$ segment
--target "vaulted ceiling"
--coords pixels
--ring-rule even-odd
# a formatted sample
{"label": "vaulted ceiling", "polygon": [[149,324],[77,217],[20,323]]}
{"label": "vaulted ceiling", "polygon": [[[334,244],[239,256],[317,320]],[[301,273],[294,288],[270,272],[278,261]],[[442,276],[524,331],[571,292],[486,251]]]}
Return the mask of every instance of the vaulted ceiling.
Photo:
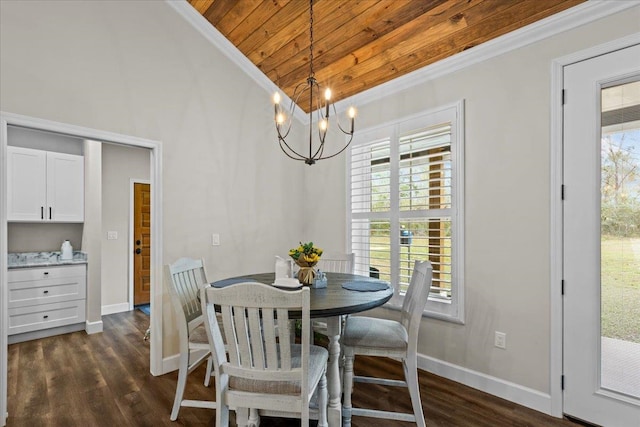
{"label": "vaulted ceiling", "polygon": [[[584,2],[586,0],[313,0],[313,66],[316,78],[321,85],[331,87],[334,101],[343,99],[468,49]],[[305,0],[188,0],[190,4],[267,76],[291,98],[295,87],[309,76],[310,39],[309,34],[309,2]],[[298,105],[308,111],[308,99],[300,98]]]}

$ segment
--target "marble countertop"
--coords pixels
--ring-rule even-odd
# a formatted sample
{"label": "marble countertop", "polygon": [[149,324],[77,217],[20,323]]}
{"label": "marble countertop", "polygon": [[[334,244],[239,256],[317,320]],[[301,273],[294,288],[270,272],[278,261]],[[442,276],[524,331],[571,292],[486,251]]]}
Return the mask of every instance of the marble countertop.
{"label": "marble countertop", "polygon": [[62,265],[85,264],[89,261],[86,253],[81,251],[73,251],[73,258],[70,260],[60,260],[61,251],[52,251],[50,252],[39,252],[9,253],[8,256],[8,268],[11,269],[18,268],[41,267]]}

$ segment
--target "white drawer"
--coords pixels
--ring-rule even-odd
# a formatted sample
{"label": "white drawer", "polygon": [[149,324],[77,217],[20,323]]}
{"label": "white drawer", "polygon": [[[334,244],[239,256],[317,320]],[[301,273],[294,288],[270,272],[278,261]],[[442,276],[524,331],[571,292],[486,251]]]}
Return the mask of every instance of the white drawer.
{"label": "white drawer", "polygon": [[14,282],[40,280],[43,279],[52,279],[79,276],[86,276],[86,264],[80,264],[78,265],[52,266],[47,267],[23,268],[12,269],[8,270],[8,282],[10,283]]}
{"label": "white drawer", "polygon": [[13,308],[48,303],[61,302],[86,298],[86,275],[80,277],[60,278],[31,281],[10,282],[8,285],[8,307]]}
{"label": "white drawer", "polygon": [[33,306],[14,308],[9,308],[9,327],[8,334],[10,335],[32,331],[47,328],[55,327],[84,322],[86,318],[85,308],[86,300],[77,300],[68,302],[44,304]]}

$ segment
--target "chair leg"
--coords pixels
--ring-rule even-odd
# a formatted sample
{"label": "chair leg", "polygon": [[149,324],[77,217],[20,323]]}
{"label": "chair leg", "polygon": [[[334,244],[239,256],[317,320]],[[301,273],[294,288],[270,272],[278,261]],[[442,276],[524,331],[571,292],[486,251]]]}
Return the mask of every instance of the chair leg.
{"label": "chair leg", "polygon": [[248,408],[237,408],[235,409],[236,417],[236,425],[239,427],[248,427],[248,412],[249,412]]}
{"label": "chair leg", "polygon": [[417,372],[417,359],[414,355],[414,357],[405,358],[403,361],[403,366],[405,373],[405,377],[411,398],[413,410],[416,421],[417,427],[426,427],[419,390],[419,386]]}
{"label": "chair leg", "polygon": [[209,387],[212,372],[213,368],[213,357],[214,356],[210,355],[207,361],[206,373],[205,376],[204,385],[205,387]]}
{"label": "chair leg", "polygon": [[229,427],[229,408],[224,399],[224,391],[226,391],[228,387],[228,377],[216,377],[216,387],[215,389],[217,406],[216,411],[216,427]]}
{"label": "chair leg", "polygon": [[248,427],[259,427],[260,425],[260,417],[258,409],[252,408],[249,409]]}
{"label": "chair leg", "polygon": [[343,427],[351,427],[351,416],[352,404],[351,397],[353,386],[353,370],[354,356],[350,349],[345,348],[343,379],[343,415],[342,413],[343,421]]}
{"label": "chair leg", "polygon": [[189,355],[182,352],[179,359],[179,366],[178,379],[176,387],[176,391],[172,410],[170,418],[171,421],[175,421],[177,419],[183,397],[184,391],[186,384],[188,373],[188,365]]}
{"label": "chair leg", "polygon": [[326,375],[323,375],[320,380],[318,387],[318,406],[319,414],[317,427],[328,427],[327,416],[328,397],[327,386]]}

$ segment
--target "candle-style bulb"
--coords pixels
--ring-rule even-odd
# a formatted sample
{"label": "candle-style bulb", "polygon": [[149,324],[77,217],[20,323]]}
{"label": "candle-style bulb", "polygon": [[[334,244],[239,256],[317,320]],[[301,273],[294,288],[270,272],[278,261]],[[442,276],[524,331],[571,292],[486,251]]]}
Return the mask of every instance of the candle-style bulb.
{"label": "candle-style bulb", "polygon": [[331,99],[331,95],[332,95],[330,87],[329,89],[328,87],[325,91],[325,100],[328,101]]}
{"label": "candle-style bulb", "polygon": [[356,109],[354,107],[350,107],[348,111],[348,114],[349,118],[354,119],[356,115]]}
{"label": "candle-style bulb", "polygon": [[327,130],[328,125],[327,120],[323,119],[324,120],[320,120],[319,125],[320,130],[324,132],[325,131]]}
{"label": "candle-style bulb", "polygon": [[279,93],[280,92],[275,92],[273,96],[273,101],[276,105],[280,103],[281,97]]}
{"label": "candle-style bulb", "polygon": [[278,113],[276,116],[276,122],[278,125],[282,125],[285,121],[285,115],[282,113]]}

